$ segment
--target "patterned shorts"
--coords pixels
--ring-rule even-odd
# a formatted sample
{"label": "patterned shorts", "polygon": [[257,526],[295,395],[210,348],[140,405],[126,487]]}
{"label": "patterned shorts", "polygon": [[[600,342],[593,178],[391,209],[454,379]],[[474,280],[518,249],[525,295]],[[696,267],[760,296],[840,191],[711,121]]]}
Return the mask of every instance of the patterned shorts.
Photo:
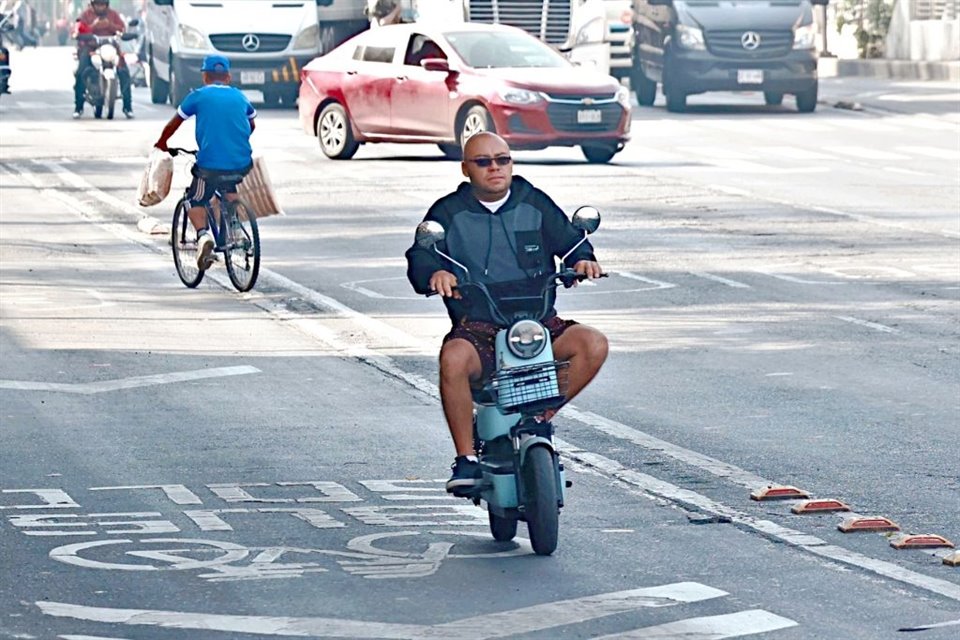
{"label": "patterned shorts", "polygon": [[[483,382],[489,379],[495,370],[495,337],[500,328],[496,325],[491,323],[479,321],[470,321],[465,318],[443,338],[443,344],[453,339],[464,339],[471,343],[478,353],[482,366],[482,374],[480,380],[470,383],[475,387],[482,386]],[[556,315],[544,322],[553,342],[570,327],[579,323],[572,320],[565,320]]]}

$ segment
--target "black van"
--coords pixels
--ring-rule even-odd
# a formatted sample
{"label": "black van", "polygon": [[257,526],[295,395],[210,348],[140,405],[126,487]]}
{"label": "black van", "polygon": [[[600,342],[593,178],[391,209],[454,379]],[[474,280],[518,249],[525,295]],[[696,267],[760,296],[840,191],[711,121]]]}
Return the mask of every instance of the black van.
{"label": "black van", "polygon": [[810,4],[826,4],[829,0],[633,0],[634,64],[631,79],[639,104],[649,106],[655,102],[657,82],[662,84],[668,110],[674,112],[685,111],[687,95],[712,91],[762,90],[767,105],[780,105],[786,93],[795,94],[798,111],[811,113],[816,108],[818,92],[816,29]]}

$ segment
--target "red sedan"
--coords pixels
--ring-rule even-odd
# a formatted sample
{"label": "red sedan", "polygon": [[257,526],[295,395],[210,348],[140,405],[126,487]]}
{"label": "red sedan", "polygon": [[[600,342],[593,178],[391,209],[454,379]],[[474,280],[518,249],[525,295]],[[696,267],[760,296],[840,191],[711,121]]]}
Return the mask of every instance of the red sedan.
{"label": "red sedan", "polygon": [[303,130],[317,136],[323,153],[333,159],[351,159],[361,143],[378,142],[436,143],[448,157],[458,158],[462,144],[473,133],[486,130],[498,133],[515,149],[540,149],[552,146],[580,146],[588,162],[607,163],[629,139],[630,113],[629,92],[612,77],[571,64],[556,51],[520,29],[499,25],[463,23],[437,29],[423,24],[402,24],[375,28],[358,35],[324,56],[318,57],[303,68],[298,107]]}

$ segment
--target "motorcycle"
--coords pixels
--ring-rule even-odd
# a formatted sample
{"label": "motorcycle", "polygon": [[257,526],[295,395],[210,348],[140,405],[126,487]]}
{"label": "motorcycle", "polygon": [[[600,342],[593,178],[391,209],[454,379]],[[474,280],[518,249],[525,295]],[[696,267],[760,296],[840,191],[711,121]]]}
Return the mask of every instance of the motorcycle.
{"label": "motorcycle", "polygon": [[9,79],[12,72],[10,66],[9,50],[4,43],[4,34],[13,31],[13,27],[11,19],[11,14],[5,13],[0,13],[0,95],[9,93]]}
{"label": "motorcycle", "polygon": [[549,330],[542,324],[552,304],[552,293],[560,283],[568,288],[587,277],[563,266],[563,261],[600,226],[600,214],[594,207],[579,207],[572,219],[573,226],[583,233],[583,238],[563,257],[559,270],[542,277],[539,295],[502,297],[499,305],[484,284],[471,280],[469,269],[441,251],[437,246],[445,237],[444,227],[435,221],[424,221],[417,228],[416,241],[419,246],[433,251],[459,269],[457,288],[463,296],[481,295],[500,329],[495,338],[496,370],[480,390],[474,390],[474,440],[482,476],[481,483],[466,497],[478,505],[486,501],[490,530],[495,541],[508,541],[514,538],[520,521],[526,521],[531,545],[536,555],[550,555],[556,550],[559,527],[559,512],[564,504],[565,489],[571,487],[553,442],[554,428],[551,421],[542,419],[544,411],[558,409],[565,400],[568,363],[555,360]]}
{"label": "motorcycle", "polygon": [[84,98],[94,109],[95,118],[101,119],[105,105],[107,109],[107,118],[111,120],[114,116],[116,101],[119,95],[119,82],[117,72],[121,64],[121,41],[136,39],[137,35],[125,33],[119,36],[99,36],[91,34],[81,34],[77,36],[78,41],[93,45],[93,50],[90,55],[92,65],[85,70],[83,76]]}

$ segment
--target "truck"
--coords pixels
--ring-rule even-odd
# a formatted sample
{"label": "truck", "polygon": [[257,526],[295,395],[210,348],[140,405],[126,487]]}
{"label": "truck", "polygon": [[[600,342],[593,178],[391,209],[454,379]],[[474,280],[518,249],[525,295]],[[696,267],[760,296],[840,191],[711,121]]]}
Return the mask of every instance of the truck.
{"label": "truck", "polygon": [[299,92],[300,69],[312,59],[332,49],[341,42],[369,26],[364,14],[365,0],[146,0],[146,51],[151,99],[154,104],[169,102],[176,107],[190,90],[202,84],[200,69],[202,59],[213,52],[226,56],[231,62],[232,84],[243,90],[262,91],[264,104],[294,106]]}
{"label": "truck", "polygon": [[414,22],[437,21],[446,24],[459,20],[492,24],[502,24],[520,28],[555,48],[576,64],[592,67],[605,74],[610,74],[610,42],[606,41],[607,29],[606,0],[399,0],[402,8],[401,20]]}

